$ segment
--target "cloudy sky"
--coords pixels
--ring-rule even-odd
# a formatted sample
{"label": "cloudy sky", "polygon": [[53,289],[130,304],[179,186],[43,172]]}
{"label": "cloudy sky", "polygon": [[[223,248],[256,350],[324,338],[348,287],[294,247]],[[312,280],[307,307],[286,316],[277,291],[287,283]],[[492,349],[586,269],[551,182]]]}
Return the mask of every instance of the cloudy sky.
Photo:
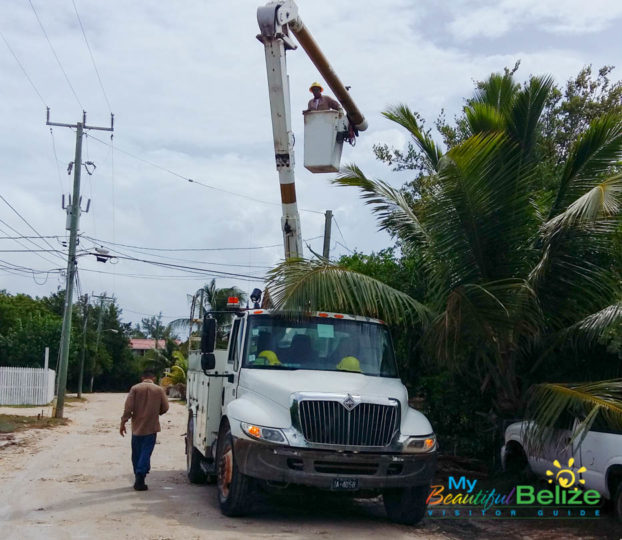
{"label": "cloudy sky", "polygon": [[[283,257],[279,184],[274,162],[263,47],[257,40],[256,9],[261,0],[179,0],[172,2],[106,0],[3,0],[0,27],[0,114],[3,122],[0,155],[0,289],[42,296],[64,287],[67,231],[60,198],[72,190],[66,165],[74,159],[75,131],[45,126],[45,109],[50,106],[52,122],[76,123],[87,110],[87,124],[105,126],[115,114],[114,141],[106,131],[91,131],[83,144],[83,159],[97,165],[92,175],[82,175],[83,206],[91,199],[90,211],[81,218],[80,253],[101,245],[120,256],[194,268],[194,272],[120,258],[102,265],[91,254],[78,256],[80,291],[117,296],[126,322],[162,312],[165,321],[189,315],[187,295],[215,276],[219,287],[236,285],[247,291],[261,286],[264,272]],[[371,128],[362,134],[355,148],[344,147],[343,163],[355,162],[368,173],[399,185],[408,177],[392,173],[373,159],[372,146],[382,141],[401,148],[407,143],[404,133],[379,115],[387,106],[403,102],[432,121],[443,108],[450,119],[459,112],[475,81],[522,60],[518,77],[549,73],[561,84],[586,65],[620,64],[622,4],[619,0],[493,0],[452,0],[440,3],[411,0],[336,2],[332,0],[298,1],[301,16],[368,119]],[[321,78],[301,48],[288,54],[294,132],[297,136],[297,191],[304,237],[315,251],[321,251],[325,209],[335,214],[331,257],[353,250],[369,252],[391,245],[390,237],[380,231],[355,191],[331,186],[331,175],[308,173],[302,165],[302,110],[309,98],[308,83]]]}

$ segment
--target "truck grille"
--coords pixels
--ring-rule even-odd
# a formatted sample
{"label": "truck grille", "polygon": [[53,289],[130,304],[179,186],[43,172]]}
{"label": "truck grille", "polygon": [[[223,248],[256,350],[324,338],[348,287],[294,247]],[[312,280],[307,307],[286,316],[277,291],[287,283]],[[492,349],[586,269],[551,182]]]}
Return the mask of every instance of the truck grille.
{"label": "truck grille", "polygon": [[390,405],[367,403],[361,403],[349,411],[340,401],[322,400],[302,400],[299,404],[299,412],[302,431],[305,438],[308,442],[322,444],[352,446],[362,446],[383,447],[389,444],[398,428],[399,416],[398,404]]}

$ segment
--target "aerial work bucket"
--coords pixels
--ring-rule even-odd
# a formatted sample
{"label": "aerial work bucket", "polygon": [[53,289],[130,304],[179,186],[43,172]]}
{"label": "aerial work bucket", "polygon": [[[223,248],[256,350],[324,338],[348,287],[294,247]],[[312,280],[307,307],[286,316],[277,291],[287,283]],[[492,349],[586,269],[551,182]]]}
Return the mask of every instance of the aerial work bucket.
{"label": "aerial work bucket", "polygon": [[327,173],[339,171],[341,157],[343,145],[343,138],[337,134],[347,131],[347,125],[343,113],[333,110],[311,111],[304,114],[304,167],[314,173]]}

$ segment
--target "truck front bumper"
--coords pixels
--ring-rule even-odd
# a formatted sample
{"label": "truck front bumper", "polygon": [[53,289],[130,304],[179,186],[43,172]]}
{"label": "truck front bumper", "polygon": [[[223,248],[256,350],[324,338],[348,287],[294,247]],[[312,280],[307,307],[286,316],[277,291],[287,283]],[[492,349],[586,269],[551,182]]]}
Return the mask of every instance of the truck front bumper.
{"label": "truck front bumper", "polygon": [[256,478],[271,481],[331,489],[335,478],[358,478],[358,489],[376,489],[409,487],[430,484],[436,469],[436,452],[425,454],[396,454],[341,452],[325,450],[303,449],[265,444],[236,437],[234,441],[234,452],[236,463],[241,473]]}

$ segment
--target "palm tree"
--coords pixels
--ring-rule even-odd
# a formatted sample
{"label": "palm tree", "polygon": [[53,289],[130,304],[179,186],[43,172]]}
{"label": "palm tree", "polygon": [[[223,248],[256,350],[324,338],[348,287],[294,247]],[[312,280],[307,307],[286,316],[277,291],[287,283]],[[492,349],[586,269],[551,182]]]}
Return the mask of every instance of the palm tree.
{"label": "palm tree", "polygon": [[228,297],[238,297],[241,306],[247,301],[247,295],[240,289],[236,287],[216,288],[216,279],[212,279],[209,283],[205,284],[202,288],[198,289],[191,298],[191,317],[173,320],[168,325],[172,331],[195,331],[204,314],[212,312],[217,321],[219,341],[223,341],[231,321],[232,314],[227,312]]}
{"label": "palm tree", "polygon": [[610,114],[598,119],[579,137],[565,163],[560,167],[557,192],[546,213],[536,199],[537,165],[536,147],[542,111],[554,85],[550,77],[534,77],[522,87],[514,82],[512,74],[494,75],[481,84],[465,109],[466,138],[445,153],[419,125],[415,114],[405,104],[386,110],[383,116],[405,128],[424,157],[429,174],[425,189],[418,200],[380,180],[369,179],[357,165],[348,166],[332,183],[357,188],[378,219],[379,226],[397,236],[402,251],[417,254],[423,268],[425,295],[418,300],[369,277],[323,260],[288,260],[269,273],[269,289],[276,308],[344,311],[378,317],[392,323],[421,325],[423,333],[419,346],[424,356],[478,378],[482,390],[492,385],[496,410],[504,415],[516,415],[524,406],[524,393],[534,371],[552,358],[552,352],[562,347],[588,346],[607,326],[622,319],[622,288],[618,268],[614,268],[614,236],[621,226],[622,174],[611,174],[622,155],[622,117]]}

